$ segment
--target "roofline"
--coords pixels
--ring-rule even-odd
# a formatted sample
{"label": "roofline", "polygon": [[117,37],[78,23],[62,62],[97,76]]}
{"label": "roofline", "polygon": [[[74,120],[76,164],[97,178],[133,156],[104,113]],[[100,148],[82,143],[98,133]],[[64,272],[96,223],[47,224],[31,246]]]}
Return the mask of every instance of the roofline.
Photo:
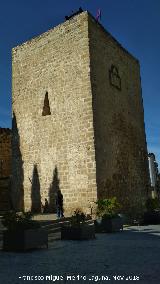
{"label": "roofline", "polygon": [[95,17],[87,10],[83,11],[80,13],[74,15],[76,16],[73,16],[61,23],[56,26],[55,26],[44,32],[31,38],[24,42],[12,48],[12,50],[14,50],[18,48],[23,46],[24,45],[33,41],[40,38],[44,35],[48,33],[52,30],[53,30],[58,27],[64,24],[65,22],[70,21],[81,14],[86,13],[94,20],[95,24],[101,28],[107,35],[108,36],[120,47],[123,51],[131,57],[139,64],[139,60],[135,57],[129,52],[114,38],[104,27],[100,22],[96,21]]}
{"label": "roofline", "polygon": [[108,32],[100,22],[96,21],[95,17],[88,11],[87,11],[89,16],[95,21],[95,25],[96,23],[103,31],[104,32],[108,35],[106,36],[109,36],[122,50],[131,57],[139,64],[139,60],[129,52],[120,44],[116,38],[111,35],[112,34]]}
{"label": "roofline", "polygon": [[16,50],[17,48],[21,47],[26,44],[29,43],[30,43],[35,40],[40,38],[46,34],[47,34],[51,31],[59,27],[69,21],[73,21],[71,20],[73,19],[81,14],[86,13],[88,13],[87,9],[86,11],[84,11],[81,13],[76,14],[68,19],[55,26],[54,26],[46,31],[41,33],[41,34],[33,36],[33,37],[13,47],[12,46],[12,50]]}

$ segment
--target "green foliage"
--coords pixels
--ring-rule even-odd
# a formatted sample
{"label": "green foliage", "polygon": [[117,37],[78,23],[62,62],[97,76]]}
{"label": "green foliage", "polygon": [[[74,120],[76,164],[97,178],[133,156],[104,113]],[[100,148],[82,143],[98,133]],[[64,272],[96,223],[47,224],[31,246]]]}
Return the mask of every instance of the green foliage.
{"label": "green foliage", "polygon": [[100,217],[106,216],[110,218],[116,217],[118,213],[118,211],[120,208],[120,204],[118,202],[116,197],[111,197],[113,198],[104,199],[100,199],[96,202],[97,206],[97,216]]}
{"label": "green foliage", "polygon": [[81,209],[76,209],[74,212],[74,213],[71,218],[71,225],[76,226],[80,226],[80,224],[84,223],[87,217],[86,216],[82,211]]}
{"label": "green foliage", "polygon": [[152,211],[157,210],[155,209],[160,209],[160,200],[157,198],[151,199],[153,198],[148,198],[146,202],[146,207],[147,211],[151,212]]}
{"label": "green foliage", "polygon": [[8,230],[13,231],[22,230],[38,228],[40,227],[39,223],[36,221],[32,220],[32,213],[30,211],[28,212],[17,213],[13,211],[9,211],[3,216],[2,223]]}

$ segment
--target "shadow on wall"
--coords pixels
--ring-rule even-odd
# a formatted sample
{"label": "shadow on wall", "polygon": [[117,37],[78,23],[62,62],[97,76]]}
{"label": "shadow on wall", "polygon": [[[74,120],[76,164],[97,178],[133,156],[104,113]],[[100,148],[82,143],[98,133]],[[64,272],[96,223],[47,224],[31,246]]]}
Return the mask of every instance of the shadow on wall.
{"label": "shadow on wall", "polygon": [[33,173],[32,178],[31,196],[31,211],[34,213],[41,213],[41,202],[40,185],[39,176],[38,172],[37,165],[34,165]]}
{"label": "shadow on wall", "polygon": [[11,191],[11,199],[13,208],[17,211],[21,211],[24,210],[24,192],[23,183],[24,179],[23,164],[22,156],[20,148],[20,138],[18,129],[17,124],[15,113],[13,113],[12,124],[12,167],[11,186],[12,190]]}
{"label": "shadow on wall", "polygon": [[53,172],[53,179],[49,189],[49,202],[50,212],[51,212],[55,213],[56,211],[56,195],[57,193],[60,189],[60,181],[58,175],[58,171],[57,166],[56,166]]}

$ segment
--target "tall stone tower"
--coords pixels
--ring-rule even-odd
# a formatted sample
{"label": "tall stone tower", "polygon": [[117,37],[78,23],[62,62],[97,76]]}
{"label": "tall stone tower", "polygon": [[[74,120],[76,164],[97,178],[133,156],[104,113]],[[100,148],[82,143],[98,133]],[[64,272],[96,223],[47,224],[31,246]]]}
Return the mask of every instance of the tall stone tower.
{"label": "tall stone tower", "polygon": [[13,139],[12,143],[13,151],[13,172],[12,191],[15,208],[39,211],[41,202],[43,203],[46,197],[52,209],[54,205],[54,194],[59,187],[63,195],[65,212],[69,213],[76,208],[80,207],[89,213],[90,204],[98,198],[116,196],[123,205],[124,210],[136,205],[147,197],[149,180],[147,152],[144,123],[143,103],[141,94],[140,71],[139,62],[130,54],[87,12],[82,12],[47,32],[13,49]]}

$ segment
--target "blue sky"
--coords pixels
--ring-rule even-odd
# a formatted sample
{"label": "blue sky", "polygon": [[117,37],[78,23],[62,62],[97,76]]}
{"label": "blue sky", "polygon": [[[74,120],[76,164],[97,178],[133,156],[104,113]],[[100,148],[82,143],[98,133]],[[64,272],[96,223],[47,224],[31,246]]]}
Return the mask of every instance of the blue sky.
{"label": "blue sky", "polygon": [[143,97],[144,103],[145,121],[148,151],[156,154],[157,161],[160,163],[160,95],[159,89],[160,83],[160,0],[87,0],[83,1],[77,0],[61,0],[57,1],[49,0],[1,0],[0,3],[0,127],[11,127],[11,48],[31,38],[40,34],[64,21],[65,15],[71,14],[72,10],[77,10],[81,6],[84,10],[88,10],[95,16],[99,7],[102,12],[102,16],[101,23],[120,43],[140,61],[141,67],[141,73]]}

